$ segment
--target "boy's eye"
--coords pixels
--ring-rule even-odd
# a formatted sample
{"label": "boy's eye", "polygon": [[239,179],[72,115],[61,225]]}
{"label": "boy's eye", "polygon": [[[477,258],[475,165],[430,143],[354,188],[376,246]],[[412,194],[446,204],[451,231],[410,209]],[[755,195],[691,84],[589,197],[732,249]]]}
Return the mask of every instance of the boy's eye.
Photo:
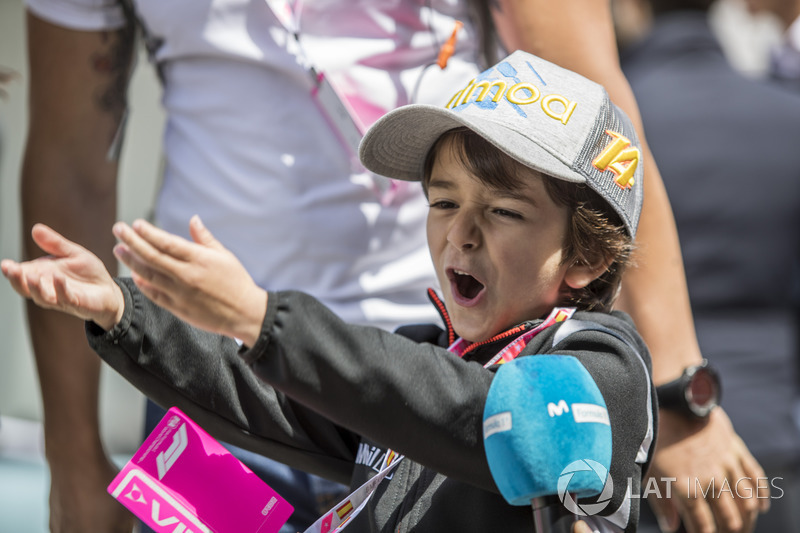
{"label": "boy's eye", "polygon": [[503,217],[515,219],[522,219],[522,215],[518,213],[505,209],[499,208],[494,209],[494,213]]}
{"label": "boy's eye", "polygon": [[453,202],[445,200],[439,200],[434,202],[430,203],[430,208],[445,209],[451,209],[456,207],[456,204]]}

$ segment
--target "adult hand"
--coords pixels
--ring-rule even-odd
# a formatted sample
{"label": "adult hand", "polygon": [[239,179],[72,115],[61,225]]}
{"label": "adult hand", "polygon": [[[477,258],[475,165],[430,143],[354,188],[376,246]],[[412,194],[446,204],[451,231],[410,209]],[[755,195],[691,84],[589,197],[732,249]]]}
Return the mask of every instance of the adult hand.
{"label": "adult hand", "polygon": [[35,224],[31,233],[33,240],[42,250],[51,255],[20,263],[9,260],[3,260],[0,267],[16,292],[43,308],[58,310],[86,320],[91,320],[107,330],[114,326],[120,319],[124,310],[124,300],[123,295],[100,259],[83,247],[69,240],[44,224]]}
{"label": "adult hand", "polygon": [[687,420],[680,415],[662,410],[660,414],[658,443],[648,477],[654,478],[658,491],[651,490],[653,481],[643,490],[664,532],[676,531],[681,519],[688,533],[704,532],[745,533],[753,530],[759,512],[766,512],[769,507],[769,484],[761,467],[735,432],[728,417],[722,409],[717,406],[705,423]]}
{"label": "adult hand", "polygon": [[258,338],[266,309],[267,292],[257,286],[238,259],[218,242],[197,216],[191,218],[189,230],[194,243],[162,230],[142,220],[135,221],[131,227],[121,222],[114,225],[114,233],[121,242],[113,249],[117,257],[131,269],[133,280],[142,292],[155,303],[165,308],[188,323],[205,330],[238,338],[251,347]]}

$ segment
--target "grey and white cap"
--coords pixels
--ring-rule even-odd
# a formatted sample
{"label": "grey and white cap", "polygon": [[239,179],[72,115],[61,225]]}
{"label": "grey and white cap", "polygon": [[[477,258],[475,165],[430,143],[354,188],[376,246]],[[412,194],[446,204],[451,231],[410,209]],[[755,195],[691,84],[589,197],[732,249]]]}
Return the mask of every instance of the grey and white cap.
{"label": "grey and white cap", "polygon": [[620,216],[631,236],[635,235],[643,200],[643,168],[639,141],[630,119],[611,102],[604,88],[580,75],[525,52],[517,51],[482,73],[452,97],[444,107],[416,104],[400,107],[386,114],[368,130],[360,145],[359,155],[365,167],[375,173],[399,180],[415,181],[422,180],[426,156],[438,138],[448,130],[463,126],[472,130],[512,158],[551,177],[577,183],[585,183],[607,201]]}

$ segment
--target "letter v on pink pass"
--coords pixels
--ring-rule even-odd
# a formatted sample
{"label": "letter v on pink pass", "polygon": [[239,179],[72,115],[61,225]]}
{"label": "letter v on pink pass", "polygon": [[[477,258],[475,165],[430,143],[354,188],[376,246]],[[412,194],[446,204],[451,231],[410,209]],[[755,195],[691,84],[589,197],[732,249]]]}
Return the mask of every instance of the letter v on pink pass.
{"label": "letter v on pink pass", "polygon": [[108,487],[108,492],[157,533],[276,533],[289,518],[294,508],[214,439],[177,408],[172,407],[143,444]]}

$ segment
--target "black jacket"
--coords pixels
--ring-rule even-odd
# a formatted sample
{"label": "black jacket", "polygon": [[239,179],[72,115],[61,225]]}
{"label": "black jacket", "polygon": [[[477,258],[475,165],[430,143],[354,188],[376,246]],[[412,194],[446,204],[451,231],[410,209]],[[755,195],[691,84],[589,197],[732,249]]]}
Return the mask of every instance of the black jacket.
{"label": "black jacket", "polygon": [[[482,429],[483,407],[496,367],[482,367],[508,340],[482,345],[461,358],[447,351],[448,333],[431,326],[402,327],[403,336],[374,328],[345,324],[314,298],[298,292],[271,293],[260,339],[251,349],[241,349],[234,340],[195,329],[148,301],[129,280],[119,280],[127,303],[123,321],[107,333],[88,322],[88,340],[101,357],[144,393],[163,406],[178,406],[213,436],[305,470],[357,487],[369,478],[387,446],[407,456],[389,479],[382,482],[366,509],[348,525],[348,531],[532,531],[531,508],[509,506],[499,494],[490,473],[483,448]],[[624,530],[634,531],[638,516],[638,498],[624,498],[629,479],[636,495],[646,462],[635,460],[641,449],[649,462],[654,428],[656,402],[649,376],[649,352],[626,315],[578,312],[571,319],[590,326],[551,346],[561,324],[549,327],[532,339],[521,354],[569,354],[579,359],[593,377],[607,402],[613,435],[612,479],[615,487],[613,499],[602,515],[618,510]]]}

